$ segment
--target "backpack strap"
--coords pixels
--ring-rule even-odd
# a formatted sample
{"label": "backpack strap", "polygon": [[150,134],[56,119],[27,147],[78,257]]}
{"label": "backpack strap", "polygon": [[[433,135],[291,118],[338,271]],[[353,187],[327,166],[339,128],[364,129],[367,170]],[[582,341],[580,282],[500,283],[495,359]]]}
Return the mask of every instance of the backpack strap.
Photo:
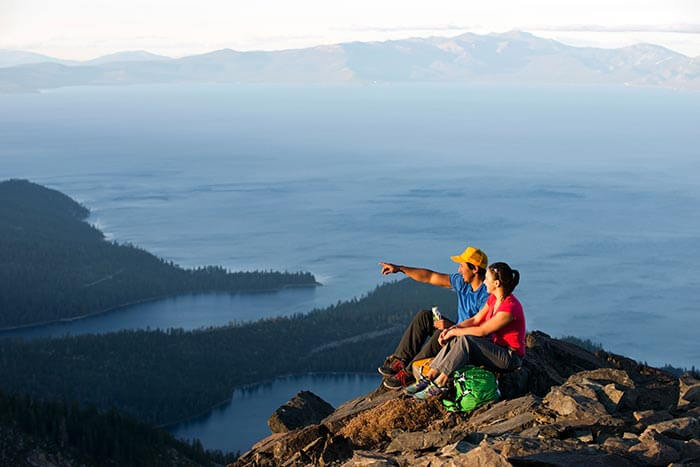
{"label": "backpack strap", "polygon": [[466,379],[466,375],[463,371],[458,370],[453,373],[453,384],[455,387],[455,397],[454,401],[446,399],[443,399],[442,401],[447,410],[453,412],[460,411],[461,402],[464,397],[472,391],[467,389],[466,392],[462,386],[461,391],[457,391],[457,386],[462,384]]}
{"label": "backpack strap", "polygon": [[457,404],[454,402],[447,399],[443,399],[442,402],[448,412],[453,412],[457,411]]}

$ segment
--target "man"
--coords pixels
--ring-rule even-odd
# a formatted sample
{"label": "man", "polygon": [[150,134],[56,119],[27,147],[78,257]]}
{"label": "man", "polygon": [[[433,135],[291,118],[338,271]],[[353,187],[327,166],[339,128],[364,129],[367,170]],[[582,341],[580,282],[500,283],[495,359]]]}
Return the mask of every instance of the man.
{"label": "man", "polygon": [[[400,272],[419,282],[454,289],[458,296],[458,324],[477,314],[484,305],[488,297],[484,281],[488,260],[486,254],[478,248],[468,246],[461,255],[450,258],[459,265],[458,272],[450,275],[421,268],[416,268],[381,262],[382,274],[386,275]],[[406,330],[395,352],[389,356],[378,370],[385,378],[383,384],[390,389],[400,389],[414,381],[410,367],[411,362],[436,356],[441,347],[439,336],[442,331],[456,325],[447,319],[434,320],[431,310],[420,310]]]}

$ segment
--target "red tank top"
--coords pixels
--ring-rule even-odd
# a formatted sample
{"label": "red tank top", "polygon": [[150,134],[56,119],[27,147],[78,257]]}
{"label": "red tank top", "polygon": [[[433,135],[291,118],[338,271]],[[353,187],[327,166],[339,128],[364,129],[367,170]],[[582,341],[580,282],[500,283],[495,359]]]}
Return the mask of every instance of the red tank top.
{"label": "red tank top", "polygon": [[497,313],[503,312],[509,313],[513,316],[513,320],[499,330],[492,333],[492,338],[493,342],[499,345],[513,349],[520,357],[524,356],[526,347],[525,342],[526,330],[526,326],[524,314],[522,306],[516,297],[511,294],[502,301],[498,309],[494,311],[494,307],[496,300],[495,295],[490,295],[487,301],[487,312],[485,318],[485,322],[492,318]]}

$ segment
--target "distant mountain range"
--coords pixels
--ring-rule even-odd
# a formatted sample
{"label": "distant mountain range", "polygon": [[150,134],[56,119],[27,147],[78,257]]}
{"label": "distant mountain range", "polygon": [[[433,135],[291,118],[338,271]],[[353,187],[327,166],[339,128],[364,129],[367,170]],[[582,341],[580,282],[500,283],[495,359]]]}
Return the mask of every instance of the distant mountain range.
{"label": "distant mountain range", "polygon": [[144,51],[127,51],[119,52],[84,61],[69,60],[65,60],[31,52],[11,50],[0,50],[0,68],[4,68],[41,63],[55,63],[68,66],[75,66],[98,65],[114,62],[122,62],[172,60],[170,57],[154,54]]}
{"label": "distant mountain range", "polygon": [[141,51],[121,52],[82,62],[61,60],[28,52],[0,50],[0,92],[18,92],[77,85],[109,85],[151,83],[331,83],[354,82],[362,83],[421,82],[570,84],[621,84],[635,86],[657,86],[677,89],[700,90],[700,57],[689,57],[657,45],[641,44],[615,49],[569,46],[554,40],[541,38],[525,32],[513,31],[508,33],[480,35],[468,33],[452,38],[440,37],[416,38],[378,42],[354,42],[292,50],[240,52],[226,49],[175,59]]}

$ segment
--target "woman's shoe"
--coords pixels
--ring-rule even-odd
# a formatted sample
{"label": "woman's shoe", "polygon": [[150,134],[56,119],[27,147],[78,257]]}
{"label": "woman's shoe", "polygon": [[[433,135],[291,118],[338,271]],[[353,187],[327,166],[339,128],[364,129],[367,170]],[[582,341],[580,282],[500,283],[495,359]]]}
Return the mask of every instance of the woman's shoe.
{"label": "woman's shoe", "polygon": [[421,391],[422,391],[430,385],[431,381],[423,376],[419,380],[412,384],[406,387],[405,393],[409,395],[413,395]]}
{"label": "woman's shoe", "polygon": [[431,381],[427,387],[421,391],[417,392],[412,396],[418,399],[425,400],[430,398],[444,396],[448,391],[448,386],[439,386]]}

